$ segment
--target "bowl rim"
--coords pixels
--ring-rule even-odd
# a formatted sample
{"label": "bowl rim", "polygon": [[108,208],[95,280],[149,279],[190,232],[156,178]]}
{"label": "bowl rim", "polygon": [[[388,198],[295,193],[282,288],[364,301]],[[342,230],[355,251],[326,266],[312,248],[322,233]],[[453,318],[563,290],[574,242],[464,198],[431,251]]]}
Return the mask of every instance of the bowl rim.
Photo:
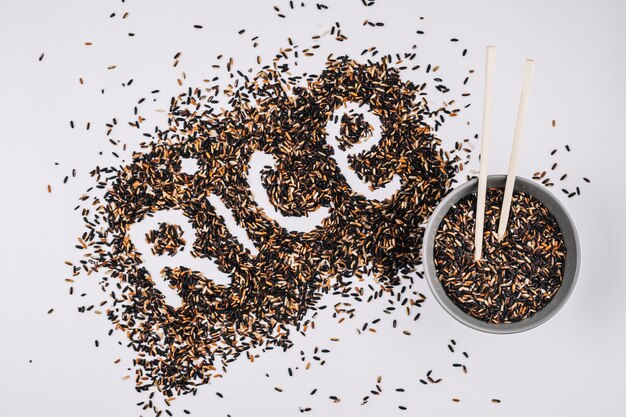
{"label": "bowl rim", "polygon": [[[459,322],[473,329],[488,333],[499,334],[510,334],[522,332],[532,329],[546,322],[558,312],[568,300],[575,287],[580,269],[580,244],[578,234],[571,216],[556,196],[544,187],[526,178],[516,177],[514,191],[521,185],[532,190],[531,194],[544,204],[547,199],[555,210],[549,210],[559,223],[559,227],[562,231],[566,227],[570,230],[571,238],[566,243],[567,252],[576,255],[572,273],[563,278],[571,281],[565,292],[560,294],[556,292],[559,298],[551,300],[546,306],[527,319],[511,323],[495,324],[480,320],[467,314],[448,297],[438,279],[434,262],[434,240],[442,220],[452,206],[465,196],[477,190],[477,178],[472,179],[450,191],[441,201],[431,215],[425,229],[422,247],[422,259],[426,280],[435,298],[445,311]],[[507,175],[487,175],[487,187],[503,188]]]}

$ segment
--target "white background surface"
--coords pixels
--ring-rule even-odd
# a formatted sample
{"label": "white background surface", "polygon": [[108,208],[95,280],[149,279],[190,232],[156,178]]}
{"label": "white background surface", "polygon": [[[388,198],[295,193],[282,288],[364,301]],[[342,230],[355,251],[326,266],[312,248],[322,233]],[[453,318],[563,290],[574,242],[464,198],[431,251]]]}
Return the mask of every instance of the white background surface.
{"label": "white background surface", "polygon": [[[578,284],[568,304],[549,322],[527,333],[503,337],[475,332],[454,321],[429,297],[418,322],[398,316],[399,329],[392,329],[387,316],[376,332],[357,335],[354,329],[381,315],[384,302],[357,306],[357,318],[340,324],[321,314],[315,331],[296,339],[291,351],[265,353],[253,364],[242,359],[231,366],[225,378],[200,389],[197,396],[178,399],[172,410],[180,416],[184,407],[202,416],[300,415],[298,406],[312,406],[311,415],[525,416],[529,415],[614,416],[624,412],[620,399],[626,392],[626,338],[623,303],[626,285],[623,267],[624,241],[623,176],[626,52],[626,3],[619,1],[450,1],[438,2],[380,1],[366,9],[358,0],[326,1],[330,9],[319,13],[311,0],[305,9],[289,11],[287,2],[126,1],[0,1],[0,267],[0,417],[140,416],[132,380],[124,381],[134,353],[107,336],[107,318],[75,312],[82,300],[68,295],[66,259],[74,259],[82,221],[72,209],[91,182],[87,172],[98,164],[114,163],[103,125],[116,116],[120,125],[129,120],[136,101],[158,88],[157,101],[143,107],[149,123],[164,126],[164,116],[153,109],[166,109],[170,98],[181,90],[176,81],[184,69],[187,88],[217,74],[211,66],[219,53],[234,57],[242,69],[253,65],[258,53],[268,62],[289,36],[303,43],[337,20],[350,40],[322,50],[354,54],[375,43],[383,51],[407,50],[418,41],[419,64],[441,64],[443,74],[459,75],[471,68],[479,71],[468,85],[473,107],[441,133],[447,141],[471,136],[480,126],[483,49],[486,44],[498,45],[490,173],[505,172],[520,86],[523,58],[535,58],[536,65],[518,174],[526,176],[551,166],[550,149],[559,148],[559,166],[572,178],[591,177],[580,198],[562,199],[577,225],[582,245],[582,267]],[[287,375],[287,367],[298,367],[300,349],[310,357],[315,346],[332,348],[325,365]],[[101,298],[95,279],[82,278],[75,290],[89,292],[87,305]],[[359,402],[373,387],[381,374],[383,393],[362,407]],[[449,352],[446,346],[452,337],[471,355],[467,361]],[[143,139],[130,129],[119,129],[116,138],[135,145]],[[426,387],[417,381],[430,369],[444,382]],[[320,55],[303,64],[303,70],[320,72],[324,60]],[[365,19],[386,22],[383,28],[363,28]],[[63,186],[60,182],[76,167],[79,176]],[[454,361],[468,364],[467,376],[451,366]],[[278,19],[272,7],[277,3],[289,18]],[[172,56],[182,50],[181,64],[173,69]],[[253,51],[249,38],[259,34],[260,47]],[[337,405],[327,398],[332,394],[343,399]],[[416,285],[429,296],[425,281]],[[469,48],[468,56],[461,59],[460,50]],[[427,33],[419,38],[414,32],[420,28]],[[570,144],[572,153],[564,153],[563,145]],[[70,130],[68,121],[74,120],[78,128]],[[133,77],[132,87],[120,86]],[[458,44],[449,43],[451,37],[461,38]],[[245,37],[236,33],[246,27]]]}

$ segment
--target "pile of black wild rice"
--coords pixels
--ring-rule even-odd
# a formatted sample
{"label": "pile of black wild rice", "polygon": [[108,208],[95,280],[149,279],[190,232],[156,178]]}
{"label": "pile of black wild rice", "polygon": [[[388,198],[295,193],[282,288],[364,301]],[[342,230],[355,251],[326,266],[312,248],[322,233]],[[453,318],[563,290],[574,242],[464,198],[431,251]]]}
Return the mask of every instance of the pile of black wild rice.
{"label": "pile of black wild rice", "polygon": [[[414,288],[425,223],[434,208],[456,182],[455,177],[471,157],[469,138],[461,140],[450,150],[443,150],[436,132],[448,118],[458,116],[464,106],[452,99],[437,66],[417,64],[417,44],[408,52],[384,54],[373,46],[362,51],[357,61],[349,57],[329,55],[319,74],[297,72],[299,61],[320,53],[321,40],[344,42],[349,40],[336,21],[327,31],[311,37],[312,46],[300,45],[291,38],[269,63],[261,67],[262,57],[257,56],[258,69],[237,70],[233,59],[219,55],[212,69],[227,72],[202,81],[207,84],[184,89],[182,94],[171,98],[167,125],[148,130],[142,113],[145,97],[138,100],[131,125],[147,139],[128,165],[120,155],[127,145],[110,137],[118,124],[116,117],[107,126],[107,139],[116,149],[110,153],[125,165],[97,167],[90,173],[97,183],[82,196],[77,209],[87,226],[76,247],[84,251],[81,261],[72,264],[72,275],[96,275],[106,299],[97,304],[80,306],[79,312],[105,313],[115,330],[124,333],[136,355],[134,366],[136,391],[151,393],[148,401],[139,404],[162,414],[151,399],[160,390],[167,405],[178,394],[196,393],[197,387],[225,374],[228,364],[242,357],[252,362],[262,350],[291,348],[290,334],[315,327],[316,310],[332,307],[339,321],[355,316],[352,302],[371,301],[385,297],[383,315],[404,314],[416,321],[425,296]],[[139,252],[129,233],[132,224],[169,209],[184,214],[197,236],[186,235],[178,225],[162,223],[145,235],[153,255],[173,256],[182,250],[215,265],[231,279],[227,285],[218,284],[210,275],[182,266],[162,269],[163,278],[182,297],[181,307],[170,306],[144,265],[149,254]],[[380,188],[399,176],[401,185],[392,197],[382,201],[368,199],[351,188],[337,163],[325,129],[331,120],[342,121],[336,141],[342,151],[372,138],[374,129],[361,115],[341,110],[348,103],[362,105],[381,121],[380,140],[368,150],[348,156],[348,165],[372,189]],[[287,230],[266,214],[253,198],[253,193],[267,193],[270,201],[284,216],[304,216],[324,206],[330,212],[320,225],[305,233]],[[250,252],[230,231],[207,197],[219,198],[250,238],[259,254]],[[272,155],[276,163],[261,170],[262,191],[249,188],[250,162],[255,151]],[[331,293],[347,300],[327,307],[323,296]],[[357,332],[374,332],[379,318],[363,325]],[[402,74],[417,73],[420,83],[404,81]],[[184,168],[191,159],[199,166],[195,173]],[[184,71],[176,82],[183,88],[186,78]],[[173,55],[176,68],[182,52]],[[256,49],[259,36],[250,39]],[[439,104],[430,108],[429,99]]]}
{"label": "pile of black wild rice", "polygon": [[[307,329],[301,321],[308,308],[315,308],[323,293],[334,291],[359,300],[363,295],[364,274],[373,274],[381,293],[406,284],[401,277],[418,265],[425,220],[453,183],[459,157],[449,157],[441,149],[429,123],[450,109],[429,110],[421,86],[402,81],[387,57],[370,64],[360,64],[346,57],[330,58],[322,74],[308,76],[306,88],[298,87],[280,71],[265,66],[256,76],[229,92],[231,108],[218,113],[210,104],[214,97],[204,89],[191,89],[172,100],[168,126],[158,132],[149,152],[135,154],[131,164],[117,168],[97,168],[92,174],[107,191],[102,202],[96,197],[92,204],[97,212],[85,217],[88,230],[82,237],[91,259],[81,262],[83,270],[106,272],[101,285],[114,301],[106,313],[116,329],[126,332],[136,356],[138,390],[158,389],[168,395],[185,393],[223,373],[227,364],[254,347],[290,347],[289,331]],[[215,262],[231,279],[231,285],[219,285],[201,272],[180,267],[164,269],[165,280],[177,289],[184,302],[180,308],[171,308],[154,285],[128,233],[130,226],[155,212],[180,209],[196,229],[197,240],[188,244],[194,255]],[[349,159],[352,168],[375,188],[383,185],[399,174],[402,185],[393,197],[385,201],[368,200],[350,188],[333,158],[333,150],[326,141],[325,128],[332,114],[346,102],[367,103],[382,124],[382,138],[375,147]],[[262,172],[263,182],[272,203],[288,215],[305,215],[323,205],[331,211],[322,225],[307,233],[289,232],[267,216],[254,200],[248,182],[249,158],[257,150],[273,155],[278,163]],[[252,239],[260,253],[253,255],[232,235],[207,198],[211,193],[219,197]],[[157,252],[175,253],[184,241],[178,230],[164,225],[147,238],[158,244]],[[423,295],[403,289],[396,299],[419,307]],[[195,159],[200,169],[193,175],[180,170],[182,159]]]}
{"label": "pile of black wild rice", "polygon": [[438,276],[447,294],[457,306],[470,315],[484,321],[494,323],[506,323],[518,321],[531,316],[545,306],[556,293],[562,284],[564,263],[566,252],[563,237],[555,218],[551,215],[546,207],[533,197],[521,192],[514,192],[508,228],[504,239],[500,242],[496,235],[503,195],[502,189],[488,189],[485,216],[485,225],[483,257],[480,261],[474,261],[474,243],[476,193],[462,199],[452,207],[443,220],[435,238],[435,264]]}

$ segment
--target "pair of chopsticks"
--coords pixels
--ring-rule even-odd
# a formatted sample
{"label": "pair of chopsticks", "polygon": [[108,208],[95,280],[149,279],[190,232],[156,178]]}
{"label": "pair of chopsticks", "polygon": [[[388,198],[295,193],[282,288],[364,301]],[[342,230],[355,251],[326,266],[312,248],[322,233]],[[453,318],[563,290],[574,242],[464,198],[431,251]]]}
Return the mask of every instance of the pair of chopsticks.
{"label": "pair of chopsticks", "polygon": [[[487,46],[486,53],[485,94],[482,130],[480,162],[478,185],[474,249],[474,258],[477,262],[482,256],[485,207],[486,201],[488,157],[490,133],[490,122],[492,107],[493,78],[495,67],[495,46]],[[533,71],[534,61],[526,58],[521,93],[509,164],[497,235],[498,239],[502,240],[506,233],[516,173],[519,148],[526,112],[529,89]]]}

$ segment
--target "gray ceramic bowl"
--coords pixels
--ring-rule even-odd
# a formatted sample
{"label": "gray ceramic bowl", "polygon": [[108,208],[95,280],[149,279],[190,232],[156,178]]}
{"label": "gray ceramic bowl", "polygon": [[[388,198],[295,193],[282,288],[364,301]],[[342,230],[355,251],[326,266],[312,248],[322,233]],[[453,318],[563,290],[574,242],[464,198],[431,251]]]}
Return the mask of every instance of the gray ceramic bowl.
{"label": "gray ceramic bowl", "polygon": [[[454,304],[445,292],[437,277],[434,261],[434,240],[441,222],[451,207],[464,197],[477,191],[477,179],[472,180],[456,188],[447,195],[439,205],[432,215],[425,231],[423,247],[423,260],[426,279],[436,299],[446,311],[458,321],[474,329],[490,333],[505,334],[521,332],[536,327],[554,316],[567,300],[573,291],[578,276],[580,261],[580,247],[577,233],[572,220],[558,199],[543,186],[523,178],[516,177],[514,190],[532,195],[545,205],[556,219],[564,237],[566,251],[563,284],[549,303],[529,318],[514,323],[494,324],[479,320],[467,314]],[[503,188],[506,181],[506,175],[488,175],[487,187],[496,187]]]}

